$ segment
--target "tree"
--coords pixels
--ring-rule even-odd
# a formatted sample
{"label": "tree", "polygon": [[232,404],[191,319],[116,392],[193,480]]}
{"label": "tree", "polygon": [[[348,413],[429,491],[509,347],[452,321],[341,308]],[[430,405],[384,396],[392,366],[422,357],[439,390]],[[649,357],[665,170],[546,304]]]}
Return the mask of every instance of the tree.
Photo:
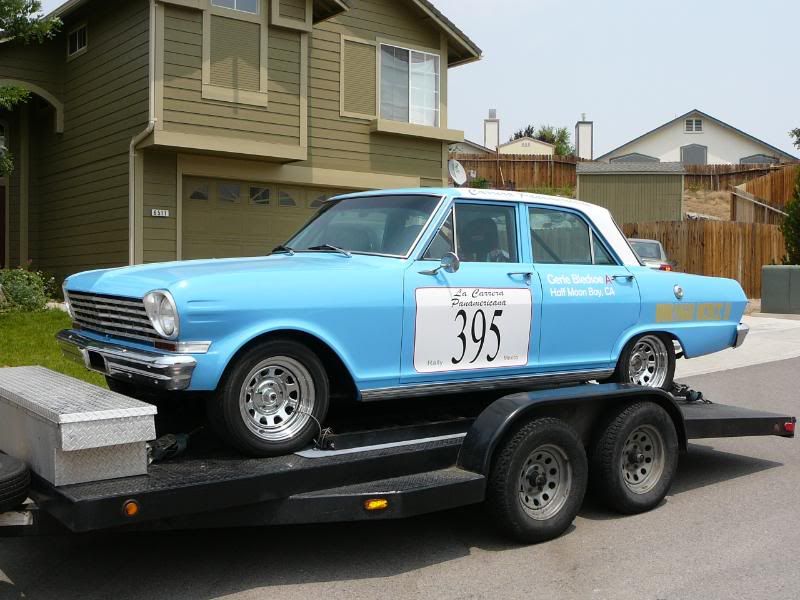
{"label": "tree", "polygon": [[784,237],[786,247],[787,255],[785,259],[785,264],[796,265],[800,265],[800,170],[799,168],[796,182],[794,195],[787,205],[786,209],[787,215],[781,225],[781,229]]}
{"label": "tree", "polygon": [[[62,23],[58,18],[47,18],[41,15],[41,2],[37,0],[0,0],[0,29],[3,33],[3,42],[7,43],[13,40],[21,40],[25,45],[32,42],[41,43],[53,37]],[[30,92],[21,86],[0,86],[0,108],[11,111],[16,105],[29,101]],[[8,175],[13,169],[13,158],[6,148],[0,146],[0,176]]]}
{"label": "tree", "polygon": [[799,150],[800,148],[800,128],[795,128],[789,132],[789,135],[794,138],[794,144]]}
{"label": "tree", "polygon": [[575,150],[571,143],[571,137],[569,131],[566,127],[557,128],[551,125],[543,125],[536,129],[533,125],[529,124],[524,128],[517,130],[512,136],[510,140],[511,141],[525,137],[529,137],[535,139],[551,144],[555,146],[554,152],[556,155],[563,156],[574,154]]}

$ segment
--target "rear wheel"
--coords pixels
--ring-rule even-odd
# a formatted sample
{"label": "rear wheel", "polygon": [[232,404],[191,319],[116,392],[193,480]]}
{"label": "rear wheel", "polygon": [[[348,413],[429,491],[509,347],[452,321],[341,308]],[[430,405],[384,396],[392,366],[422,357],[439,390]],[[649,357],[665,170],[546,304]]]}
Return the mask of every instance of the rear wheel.
{"label": "rear wheel", "polygon": [[557,537],[569,527],[581,506],[587,485],[587,461],[583,446],[574,430],[561,420],[552,418],[541,418],[525,424],[499,448],[490,475],[487,493],[487,505],[498,526],[509,535],[525,543],[541,542]]}
{"label": "rear wheel", "polygon": [[613,380],[622,383],[630,383],[643,386],[663,389],[668,391],[672,389],[676,362],[674,345],[671,339],[655,334],[643,334],[630,341],[621,354]]}
{"label": "rear wheel", "polygon": [[660,406],[651,402],[643,402],[627,406],[611,415],[599,431],[593,445],[591,457],[591,472],[592,486],[606,505],[617,511],[630,514],[648,511],[657,506],[663,500],[672,484],[677,467],[679,446],[675,426],[667,412]]}
{"label": "rear wheel", "polygon": [[218,393],[219,411],[227,439],[242,452],[257,456],[273,456],[292,452],[307,446],[320,431],[328,410],[329,398],[329,386],[327,374],[320,359],[306,347],[294,341],[275,340],[259,344],[245,353],[233,367]]}

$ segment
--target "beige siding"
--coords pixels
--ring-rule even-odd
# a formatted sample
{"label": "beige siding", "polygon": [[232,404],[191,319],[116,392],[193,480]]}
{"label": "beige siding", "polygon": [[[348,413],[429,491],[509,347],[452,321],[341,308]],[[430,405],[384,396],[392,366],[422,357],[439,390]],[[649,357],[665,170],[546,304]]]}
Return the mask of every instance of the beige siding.
{"label": "beige siding", "polygon": [[236,89],[256,91],[260,90],[260,45],[261,27],[254,23],[212,15],[211,26],[210,66],[211,84]]}
{"label": "beige siding", "polygon": [[626,223],[677,220],[681,220],[682,216],[681,208],[683,180],[681,175],[615,175],[578,175],[578,199],[605,207],[611,211],[616,221],[621,224]]}
{"label": "beige siding", "polygon": [[[30,253],[35,259],[35,266],[51,272],[59,278],[87,268],[118,266],[128,263],[128,146],[132,137],[146,126],[148,105],[148,3],[144,0],[136,0],[120,6],[95,2],[88,18],[89,46],[86,53],[68,62],[60,59],[64,82],[65,124],[64,134],[56,134],[46,116],[53,111],[36,103],[31,105],[31,160]],[[53,44],[63,48],[62,35]]]}
{"label": "beige siding", "polygon": [[226,102],[207,100],[202,97],[202,12],[171,6],[165,6],[164,77],[164,130],[169,131],[283,144],[298,146],[300,142],[300,32],[270,28],[268,36],[268,107],[262,107]]}
{"label": "beige siding", "polygon": [[286,18],[288,18],[304,22],[306,18],[306,4],[305,0],[280,0],[279,6],[280,16]]}
{"label": "beige siding", "polygon": [[316,25],[312,34],[309,91],[309,166],[367,172],[418,176],[442,184],[443,170],[443,142],[400,136],[370,133],[369,120],[341,116],[340,91],[341,35],[373,41],[381,38],[416,47],[436,48],[440,46],[439,32],[433,27],[426,24],[420,12],[410,3],[387,0],[361,0],[351,10],[330,20]]}
{"label": "beige siding", "polygon": [[365,44],[350,40],[345,40],[343,57],[344,73],[342,78],[344,111],[351,113],[357,113],[375,116],[377,98],[376,83],[377,57],[375,45]]}
{"label": "beige siding", "polygon": [[[149,263],[176,260],[177,202],[177,155],[171,152],[144,152],[143,198],[144,212],[144,229],[143,236],[144,262]],[[168,218],[151,216],[152,209],[168,209],[170,214]]]}

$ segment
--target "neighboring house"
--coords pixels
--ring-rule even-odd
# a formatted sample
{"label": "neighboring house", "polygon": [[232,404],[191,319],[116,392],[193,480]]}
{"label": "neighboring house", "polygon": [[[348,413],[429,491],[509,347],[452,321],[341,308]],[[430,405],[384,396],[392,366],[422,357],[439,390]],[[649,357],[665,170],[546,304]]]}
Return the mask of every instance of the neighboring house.
{"label": "neighboring house", "polygon": [[476,157],[489,156],[495,156],[495,151],[475,142],[466,139],[461,142],[455,143],[449,145],[449,152],[452,154],[464,154],[475,155]]}
{"label": "neighboring house", "polygon": [[796,161],[797,158],[724,122],[698,110],[693,110],[672,120],[595,159],[606,162],[615,161],[642,162],[651,161],[680,162],[687,164],[721,164],[774,163]]}
{"label": "neighboring house", "polygon": [[555,145],[530,137],[525,136],[499,145],[499,154],[541,155],[554,155],[555,151]]}
{"label": "neighboring house", "polygon": [[5,220],[1,225],[7,265],[33,264],[60,277],[83,269],[179,259],[265,254],[297,229],[327,197],[342,191],[396,187],[442,186],[447,180],[448,143],[463,141],[463,132],[447,129],[448,68],[480,59],[480,49],[426,0],[133,0],[71,0],[53,13],[65,22],[59,35],[43,44],[0,43],[0,84],[19,84],[34,92],[31,102],[0,114],[17,165],[7,186]]}
{"label": "neighboring house", "polygon": [[675,162],[626,162],[614,161],[609,163],[595,162],[579,162],[576,167],[577,177],[576,198],[602,206],[610,210],[616,221],[621,224],[660,221],[681,221],[683,216],[683,197],[685,169],[682,164]]}

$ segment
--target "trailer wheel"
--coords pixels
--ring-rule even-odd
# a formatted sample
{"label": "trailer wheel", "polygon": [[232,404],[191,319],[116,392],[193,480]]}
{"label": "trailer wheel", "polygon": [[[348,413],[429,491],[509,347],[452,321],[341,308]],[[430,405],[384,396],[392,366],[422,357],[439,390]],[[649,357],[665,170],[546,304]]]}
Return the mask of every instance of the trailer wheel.
{"label": "trailer wheel", "polygon": [[497,451],[488,482],[487,505],[497,525],[506,533],[521,542],[530,543],[542,542],[557,537],[569,527],[580,509],[587,486],[587,458],[579,437],[571,427],[559,419],[541,418],[529,422],[516,431]]}
{"label": "trailer wheel", "polygon": [[320,431],[328,410],[329,398],[329,384],[325,368],[316,354],[300,343],[288,340],[271,340],[253,347],[237,360],[217,393],[228,441],[240,450],[254,456],[264,457],[280,455],[296,451],[306,446]]}
{"label": "trailer wheel", "polygon": [[672,483],[677,468],[679,445],[674,423],[666,411],[660,406],[651,402],[641,402],[625,407],[609,417],[599,431],[593,445],[590,468],[592,485],[607,506],[622,513],[629,514],[644,512],[655,508],[665,497]]}
{"label": "trailer wheel", "polygon": [[5,454],[0,453],[0,513],[12,510],[24,503],[28,496],[28,492],[30,484],[30,473],[28,468],[23,462],[16,459]]}

